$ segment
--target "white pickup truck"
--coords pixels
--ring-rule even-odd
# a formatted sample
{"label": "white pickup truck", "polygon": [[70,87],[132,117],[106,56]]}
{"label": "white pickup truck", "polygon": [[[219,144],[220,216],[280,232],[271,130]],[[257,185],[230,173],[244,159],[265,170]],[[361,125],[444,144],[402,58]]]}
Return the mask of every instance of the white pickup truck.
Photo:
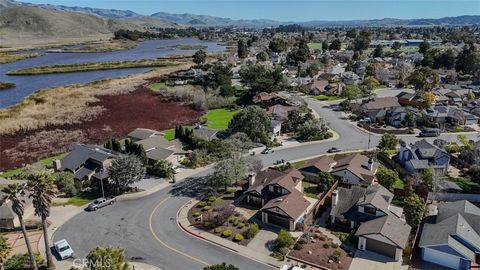
{"label": "white pickup truck", "polygon": [[115,198],[113,197],[109,197],[105,198],[101,197],[102,198],[98,198],[88,205],[87,210],[91,211],[95,211],[105,206],[114,204],[115,202]]}

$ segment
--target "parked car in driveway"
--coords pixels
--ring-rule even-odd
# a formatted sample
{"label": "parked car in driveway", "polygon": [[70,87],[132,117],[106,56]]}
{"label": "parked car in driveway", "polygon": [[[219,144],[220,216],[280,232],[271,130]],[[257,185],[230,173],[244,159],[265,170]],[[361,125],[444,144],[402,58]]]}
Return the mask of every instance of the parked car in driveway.
{"label": "parked car in driveway", "polygon": [[101,197],[102,198],[98,198],[88,205],[87,210],[91,211],[95,211],[99,209],[108,205],[111,205],[115,203],[115,198],[113,197],[109,197],[105,198]]}
{"label": "parked car in driveway", "polygon": [[266,148],[260,153],[263,154],[267,154],[274,153],[274,150],[270,148]]}
{"label": "parked car in driveway", "polygon": [[341,151],[337,148],[335,147],[334,147],[333,147],[329,149],[328,148],[327,153],[336,153]]}
{"label": "parked car in driveway", "polygon": [[74,252],[73,250],[65,239],[63,239],[54,243],[54,247],[60,258],[62,260],[69,258],[74,257]]}

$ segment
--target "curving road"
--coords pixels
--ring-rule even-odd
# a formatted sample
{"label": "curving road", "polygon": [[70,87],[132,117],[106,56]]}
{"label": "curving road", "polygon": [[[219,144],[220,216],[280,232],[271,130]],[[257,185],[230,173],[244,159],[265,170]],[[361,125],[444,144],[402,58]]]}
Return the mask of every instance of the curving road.
{"label": "curving road", "polygon": [[[183,188],[174,190],[170,187],[148,196],[137,200],[119,202],[113,206],[104,208],[92,213],[86,212],[81,213],[68,221],[55,232],[54,240],[67,239],[74,249],[78,258],[84,258],[90,249],[96,246],[119,246],[125,248],[127,260],[137,260],[157,266],[163,269],[202,269],[205,265],[226,262],[233,264],[242,269],[271,269],[273,268],[242,256],[231,251],[203,241],[186,234],[178,228],[175,218],[178,209],[195,194],[194,177],[192,182],[179,183]],[[319,155],[334,146],[342,150],[367,149],[369,138],[371,147],[377,146],[381,136],[367,134],[339,117],[340,113],[326,108],[326,103],[308,100],[309,106],[328,122],[331,128],[341,136],[337,140],[328,142],[319,142],[277,149],[273,154],[258,156],[266,167],[272,164],[277,159],[294,160]],[[457,134],[443,134],[441,138],[447,140],[456,140]],[[419,139],[414,136],[401,136],[407,142],[413,142]],[[468,134],[469,138],[473,139],[477,138],[477,134]],[[433,141],[434,137],[426,140]]]}

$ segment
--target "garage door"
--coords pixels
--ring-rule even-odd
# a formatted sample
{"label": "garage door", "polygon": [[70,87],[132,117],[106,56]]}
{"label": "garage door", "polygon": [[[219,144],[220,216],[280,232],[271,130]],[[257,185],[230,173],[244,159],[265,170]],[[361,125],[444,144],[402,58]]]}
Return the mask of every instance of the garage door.
{"label": "garage door", "polygon": [[423,256],[423,260],[427,261],[453,269],[458,269],[459,265],[459,258],[455,256],[429,248],[424,248]]}
{"label": "garage door", "polygon": [[269,213],[268,216],[268,222],[272,224],[273,224],[289,229],[290,225],[290,223],[289,219],[273,214]]}
{"label": "garage door", "polygon": [[366,247],[366,249],[392,258],[395,258],[396,250],[396,248],[392,246],[382,242],[376,240],[370,239],[367,238]]}

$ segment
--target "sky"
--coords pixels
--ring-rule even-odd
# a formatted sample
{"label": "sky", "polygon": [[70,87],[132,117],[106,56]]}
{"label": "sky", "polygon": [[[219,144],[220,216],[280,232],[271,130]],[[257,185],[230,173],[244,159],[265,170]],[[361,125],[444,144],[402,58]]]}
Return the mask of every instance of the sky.
{"label": "sky", "polygon": [[415,18],[435,18],[465,15],[480,15],[480,0],[242,0],[108,0],[20,0],[26,2],[38,4],[48,4],[113,9],[130,10],[145,15],[149,15],[156,12],[187,13],[225,17],[235,19],[270,19],[282,21],[336,20],[396,18],[404,19]]}

